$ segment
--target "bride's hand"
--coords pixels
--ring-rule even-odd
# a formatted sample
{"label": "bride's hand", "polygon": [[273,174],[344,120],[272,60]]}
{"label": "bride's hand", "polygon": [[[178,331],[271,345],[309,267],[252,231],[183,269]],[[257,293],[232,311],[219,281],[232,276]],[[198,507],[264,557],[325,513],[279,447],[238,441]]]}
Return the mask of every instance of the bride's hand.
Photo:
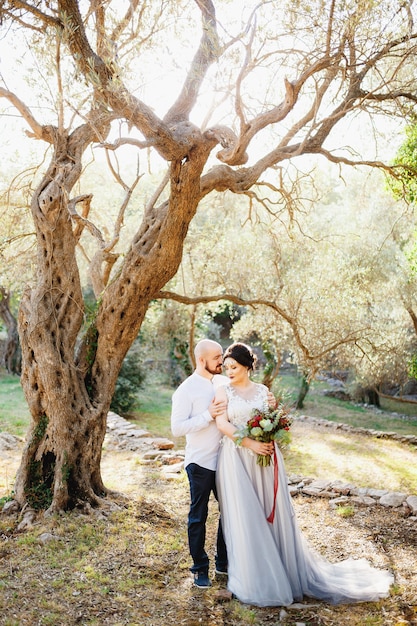
{"label": "bride's hand", "polygon": [[275,397],[272,392],[268,391],[267,395],[267,399],[268,407],[273,410],[277,408],[278,403],[276,398]]}
{"label": "bride's hand", "polygon": [[241,444],[250,449],[257,454],[263,455],[265,456],[269,456],[273,454],[274,446],[273,442],[265,443],[254,440],[249,438],[245,438]]}

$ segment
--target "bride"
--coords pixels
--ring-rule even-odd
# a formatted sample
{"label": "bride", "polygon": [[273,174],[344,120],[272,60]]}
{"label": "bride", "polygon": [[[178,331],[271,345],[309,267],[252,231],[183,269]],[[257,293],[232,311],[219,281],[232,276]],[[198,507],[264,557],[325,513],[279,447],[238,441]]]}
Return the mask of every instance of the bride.
{"label": "bride", "polygon": [[[324,600],[332,604],[371,601],[388,596],[393,577],[389,572],[375,569],[364,559],[331,563],[312,551],[299,531],[287,484],[287,479],[282,456],[275,443],[264,443],[245,437],[238,443],[238,429],[244,427],[254,408],[265,410],[268,390],[266,386],[252,382],[248,376],[255,366],[255,357],[249,347],[241,343],[235,343],[225,351],[224,366],[231,383],[218,389],[216,397],[227,401],[227,411],[215,419],[223,436],[216,474],[216,480],[224,534],[228,553],[228,589],[242,602],[259,606],[286,606],[307,596]],[[256,463],[257,455],[273,455],[274,445],[278,467],[278,491],[274,482],[274,461],[264,468]]]}

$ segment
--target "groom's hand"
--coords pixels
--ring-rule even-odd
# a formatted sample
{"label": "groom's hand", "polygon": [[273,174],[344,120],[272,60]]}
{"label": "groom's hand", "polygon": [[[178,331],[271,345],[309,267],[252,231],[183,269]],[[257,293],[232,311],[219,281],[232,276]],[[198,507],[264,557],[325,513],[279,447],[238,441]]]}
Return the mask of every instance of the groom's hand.
{"label": "groom's hand", "polygon": [[226,404],[227,406],[226,400],[219,400],[213,399],[210,404],[208,408],[208,409],[213,420],[214,420],[220,415],[226,411]]}

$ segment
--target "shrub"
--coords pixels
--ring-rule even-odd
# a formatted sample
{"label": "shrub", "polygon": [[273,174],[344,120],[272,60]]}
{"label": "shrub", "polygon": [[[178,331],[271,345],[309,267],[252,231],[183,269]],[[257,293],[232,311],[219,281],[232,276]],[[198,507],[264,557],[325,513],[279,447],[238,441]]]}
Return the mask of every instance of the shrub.
{"label": "shrub", "polygon": [[138,403],[138,392],[143,386],[146,376],[142,361],[138,349],[135,347],[129,351],[124,360],[118,378],[110,407],[113,411],[122,415],[127,413],[136,407]]}

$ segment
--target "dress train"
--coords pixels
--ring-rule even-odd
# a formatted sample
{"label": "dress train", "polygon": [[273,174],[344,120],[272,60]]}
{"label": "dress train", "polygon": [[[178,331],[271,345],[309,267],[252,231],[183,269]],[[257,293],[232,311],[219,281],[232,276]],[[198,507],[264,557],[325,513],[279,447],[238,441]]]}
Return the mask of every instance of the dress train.
{"label": "dress train", "polygon": [[[311,549],[299,529],[287,483],[287,478],[283,458],[280,451],[276,445],[276,457],[278,464],[278,490],[276,495],[275,516],[272,523],[266,521],[274,506],[274,464],[263,468],[256,463],[256,454],[246,448],[236,446],[230,438],[223,437],[216,475],[216,480],[224,534],[228,552],[228,588],[241,602],[261,606],[287,606],[296,601],[301,601],[304,596],[323,600],[333,604],[375,601],[388,596],[393,577],[390,572],[373,568],[366,559],[350,559],[335,563],[329,562]],[[236,425],[243,424],[254,407],[228,389],[229,403],[228,408],[229,418]]]}

